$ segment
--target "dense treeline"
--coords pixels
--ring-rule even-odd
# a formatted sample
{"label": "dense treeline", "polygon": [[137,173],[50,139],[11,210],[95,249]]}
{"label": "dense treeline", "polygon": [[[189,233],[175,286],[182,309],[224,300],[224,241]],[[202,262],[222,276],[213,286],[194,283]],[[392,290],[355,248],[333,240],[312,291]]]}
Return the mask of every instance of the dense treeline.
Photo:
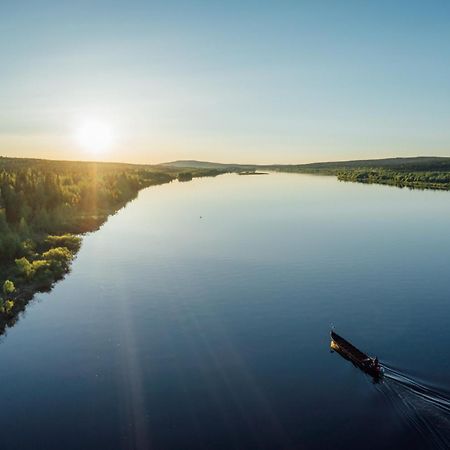
{"label": "dense treeline", "polygon": [[69,270],[70,264],[81,244],[81,238],[74,234],[96,230],[108,217],[134,198],[142,188],[171,181],[175,179],[190,179],[196,176],[214,176],[224,172],[216,170],[189,170],[158,167],[108,163],[83,163],[5,158],[0,159],[0,327],[15,321],[16,317],[36,291],[48,289]]}
{"label": "dense treeline", "polygon": [[350,181],[366,183],[372,183],[392,185],[402,187],[408,187],[422,189],[433,189],[450,190],[450,172],[402,172],[389,170],[359,169],[353,170],[339,171],[337,174],[339,180],[346,181]]}

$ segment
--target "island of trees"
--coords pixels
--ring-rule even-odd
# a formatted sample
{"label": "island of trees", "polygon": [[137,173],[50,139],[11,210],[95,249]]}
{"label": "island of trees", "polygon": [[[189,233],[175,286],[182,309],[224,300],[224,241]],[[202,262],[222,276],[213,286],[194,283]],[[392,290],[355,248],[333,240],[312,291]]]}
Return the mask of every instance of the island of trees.
{"label": "island of trees", "polygon": [[169,182],[176,179],[186,180],[201,176],[214,176],[223,173],[224,169],[196,168],[189,169],[158,166],[106,163],[72,162],[6,158],[0,157],[0,334],[17,320],[19,314],[36,293],[49,290],[56,281],[64,276],[81,245],[80,234],[98,229],[110,215],[115,213],[129,201],[135,198],[140,190],[146,187]]}

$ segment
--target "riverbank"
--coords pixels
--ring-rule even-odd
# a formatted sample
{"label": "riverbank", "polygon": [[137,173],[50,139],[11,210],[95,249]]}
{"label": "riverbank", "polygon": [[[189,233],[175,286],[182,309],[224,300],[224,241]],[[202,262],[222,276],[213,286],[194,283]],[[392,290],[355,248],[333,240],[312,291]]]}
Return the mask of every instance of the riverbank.
{"label": "riverbank", "polygon": [[335,174],[340,181],[346,181],[370,184],[379,184],[416,189],[450,190],[450,172],[405,172],[385,170],[354,170],[340,171]]}

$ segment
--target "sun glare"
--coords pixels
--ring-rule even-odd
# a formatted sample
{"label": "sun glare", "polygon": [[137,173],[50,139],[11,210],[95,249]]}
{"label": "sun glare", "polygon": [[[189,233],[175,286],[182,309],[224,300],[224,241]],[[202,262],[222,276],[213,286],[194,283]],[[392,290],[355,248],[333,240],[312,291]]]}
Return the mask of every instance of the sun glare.
{"label": "sun glare", "polygon": [[114,142],[114,132],[112,128],[108,123],[98,120],[90,119],[83,122],[76,131],[75,135],[75,139],[80,146],[85,150],[94,153],[100,153],[109,150]]}

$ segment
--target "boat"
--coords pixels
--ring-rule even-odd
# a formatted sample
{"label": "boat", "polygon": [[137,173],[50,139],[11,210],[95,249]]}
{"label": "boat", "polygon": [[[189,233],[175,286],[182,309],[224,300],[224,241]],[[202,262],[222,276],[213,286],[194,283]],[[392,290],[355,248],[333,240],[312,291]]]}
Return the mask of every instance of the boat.
{"label": "boat", "polygon": [[377,357],[370,357],[358,349],[349,342],[332,330],[330,334],[331,336],[331,342],[330,346],[331,350],[337,352],[346,359],[353,363],[357,367],[375,379],[380,379],[383,375],[383,369],[379,362]]}

